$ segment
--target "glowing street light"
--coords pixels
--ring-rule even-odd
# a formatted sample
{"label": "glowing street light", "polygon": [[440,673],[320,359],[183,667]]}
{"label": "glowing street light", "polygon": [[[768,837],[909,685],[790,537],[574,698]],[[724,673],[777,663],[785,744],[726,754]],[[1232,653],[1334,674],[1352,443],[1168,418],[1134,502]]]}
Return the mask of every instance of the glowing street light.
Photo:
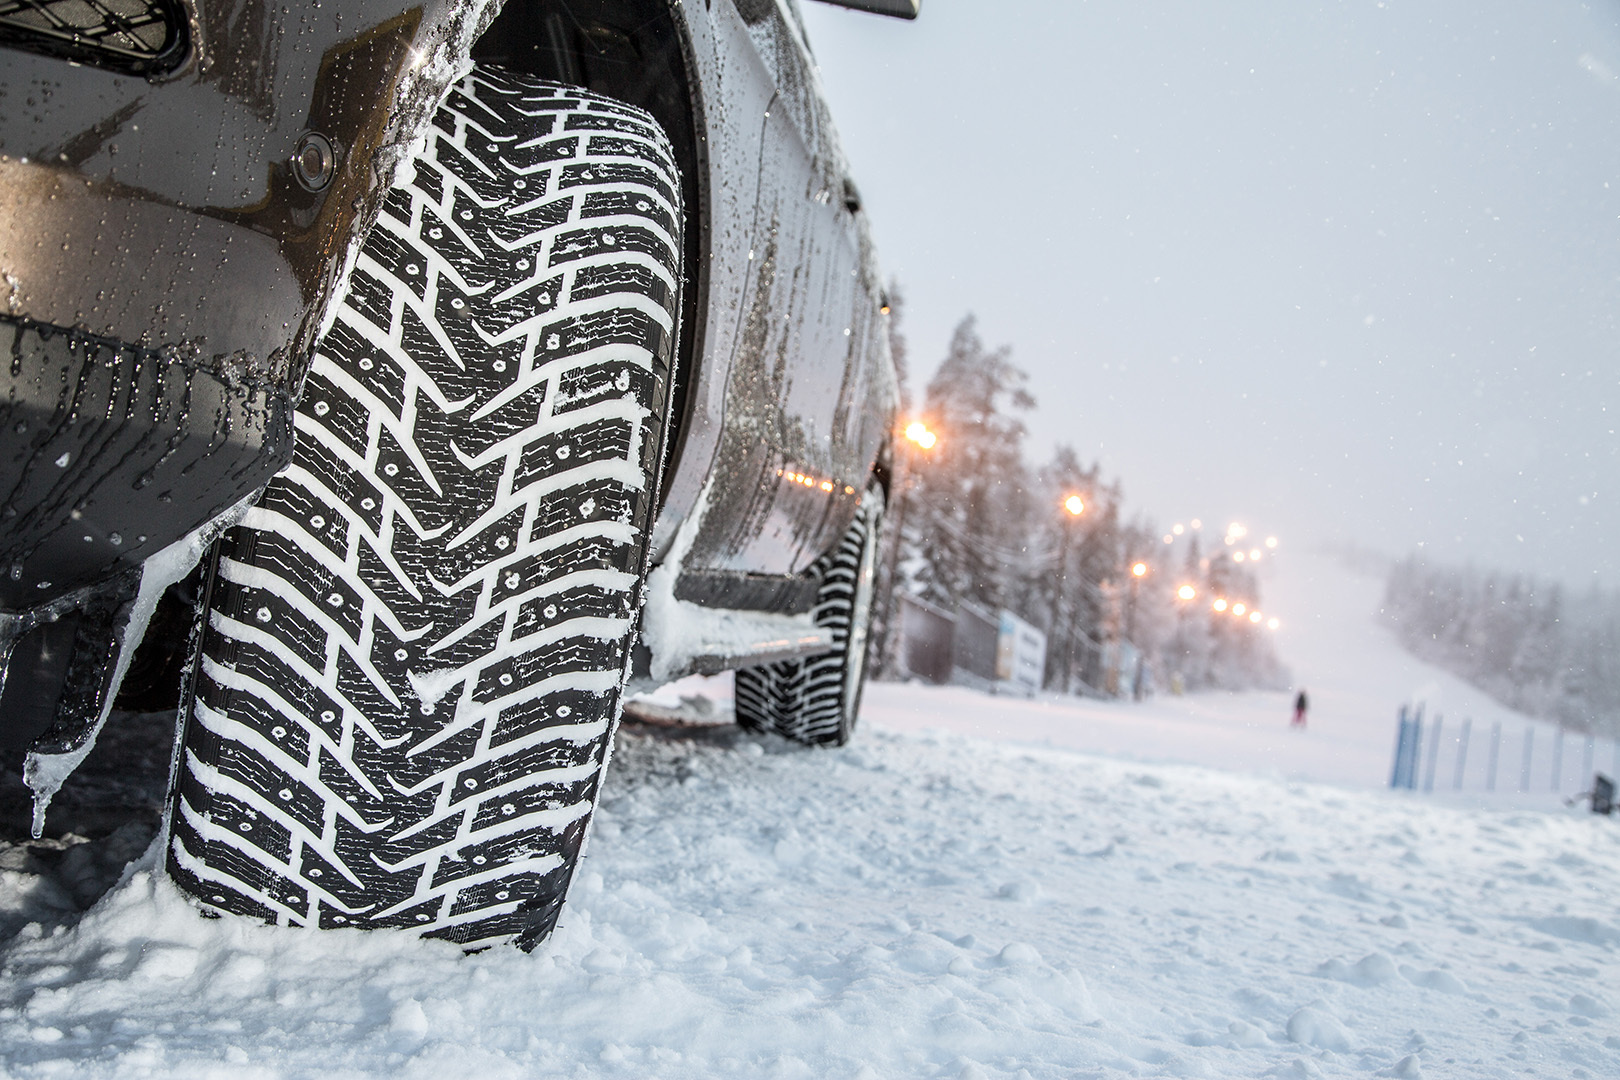
{"label": "glowing street light", "polygon": [[1272,536],[1265,539],[1265,546],[1270,549],[1274,549],[1277,548],[1279,542],[1277,537]]}
{"label": "glowing street light", "polygon": [[1195,599],[1197,595],[1197,591],[1191,584],[1183,584],[1177,591],[1177,596],[1184,601],[1189,601]]}
{"label": "glowing street light", "polygon": [[1240,551],[1236,551],[1232,556],[1234,562],[1240,563],[1244,562],[1246,557],[1244,552]]}
{"label": "glowing street light", "polygon": [[1131,571],[1132,575],[1137,578],[1143,578],[1148,572],[1148,565],[1142,562],[1137,562],[1132,566]]}
{"label": "glowing street light", "polygon": [[1249,551],[1249,557],[1250,561],[1260,561],[1262,557],[1262,553],[1260,549],[1256,548]]}
{"label": "glowing street light", "polygon": [[1227,611],[1228,603],[1224,598],[1218,598],[1212,604],[1213,610],[1219,613]]}
{"label": "glowing street light", "polygon": [[1078,494],[1071,494],[1064,500],[1063,507],[1071,516],[1078,516],[1082,514],[1085,508],[1084,500]]}
{"label": "glowing street light", "polygon": [[926,427],[922,421],[915,421],[906,427],[904,434],[906,438],[914,443],[924,450],[932,449],[937,443],[937,435]]}
{"label": "glowing street light", "polygon": [[1273,617],[1267,621],[1267,628],[1274,631],[1280,627],[1280,619]]}
{"label": "glowing street light", "polygon": [[1185,530],[1183,524],[1178,523],[1173,526],[1172,531],[1174,535],[1178,536],[1183,535]]}
{"label": "glowing street light", "polygon": [[1233,614],[1236,616],[1243,616],[1247,610],[1246,605],[1240,602],[1238,602],[1233,604],[1231,609]]}
{"label": "glowing street light", "polygon": [[1252,611],[1249,615],[1249,621],[1256,624],[1260,623],[1262,619],[1262,614],[1258,611]]}

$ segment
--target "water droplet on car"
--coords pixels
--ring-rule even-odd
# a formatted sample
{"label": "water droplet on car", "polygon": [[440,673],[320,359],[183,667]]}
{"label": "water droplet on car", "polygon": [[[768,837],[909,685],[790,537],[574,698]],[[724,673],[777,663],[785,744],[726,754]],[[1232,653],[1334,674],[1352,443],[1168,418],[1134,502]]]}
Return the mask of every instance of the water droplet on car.
{"label": "water droplet on car", "polygon": [[273,616],[271,610],[267,607],[262,607],[257,610],[256,615],[257,620],[262,623],[266,623],[270,622]]}
{"label": "water droplet on car", "polygon": [[[547,339],[546,346],[547,349],[556,349],[560,347],[560,335],[556,334],[550,334]],[[65,460],[58,463],[65,464]]]}
{"label": "water droplet on car", "polygon": [[395,651],[394,656],[395,660],[403,662],[408,658],[408,650],[401,648]]}
{"label": "water droplet on car", "polygon": [[333,607],[339,607],[343,606],[344,601],[341,594],[334,592],[328,596],[327,603]]}
{"label": "water droplet on car", "polygon": [[278,797],[283,801],[291,801],[293,797],[293,793],[290,789],[284,788],[278,792]]}

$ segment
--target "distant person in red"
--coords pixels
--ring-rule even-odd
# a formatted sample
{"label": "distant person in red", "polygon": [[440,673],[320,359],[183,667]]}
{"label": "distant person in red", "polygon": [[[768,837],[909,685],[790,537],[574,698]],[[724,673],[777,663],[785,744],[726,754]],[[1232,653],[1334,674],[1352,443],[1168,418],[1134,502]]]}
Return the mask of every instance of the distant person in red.
{"label": "distant person in red", "polygon": [[1294,711],[1290,728],[1303,730],[1306,726],[1306,720],[1309,703],[1306,692],[1302,688],[1297,695],[1294,704]]}

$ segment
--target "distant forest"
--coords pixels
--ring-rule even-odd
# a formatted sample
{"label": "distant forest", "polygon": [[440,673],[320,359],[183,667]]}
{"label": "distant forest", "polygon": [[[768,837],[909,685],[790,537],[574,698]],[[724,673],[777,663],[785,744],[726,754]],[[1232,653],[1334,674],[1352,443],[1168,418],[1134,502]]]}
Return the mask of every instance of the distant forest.
{"label": "distant forest", "polygon": [[1532,716],[1554,721],[1570,729],[1620,737],[1620,593],[1595,589],[1569,594],[1560,585],[1530,577],[1440,566],[1412,557],[1390,568],[1382,613],[1409,652],[1470,682],[1504,704]]}
{"label": "distant forest", "polygon": [[[931,450],[900,440],[887,532],[884,571],[894,566],[893,580],[879,580],[880,595],[899,590],[951,612],[964,604],[991,612],[1004,607],[1048,634],[1047,688],[1082,694],[1128,694],[1135,687],[1118,685],[1122,656],[1141,655],[1148,690],[1277,687],[1288,683],[1265,626],[1245,617],[1262,606],[1257,577],[1223,550],[1202,551],[1196,534],[1165,545],[1162,530],[1141,516],[1126,521],[1121,484],[1103,477],[1097,464],[1085,465],[1070,446],[1060,446],[1042,466],[1026,463],[1024,415],[1036,407],[1025,372],[1013,362],[1009,347],[988,348],[970,314],[956,327],[945,357],[918,401],[906,401],[903,423],[920,420],[939,437]],[[893,286],[890,338],[904,385],[907,355],[901,324],[900,289]],[[1079,516],[1069,514],[1063,502],[1077,494],[1085,505]],[[1182,600],[1176,591],[1191,584],[1196,596]],[[1147,571],[1138,578],[1130,569],[1140,561]],[[1228,601],[1218,613],[1211,605],[1217,597]]]}

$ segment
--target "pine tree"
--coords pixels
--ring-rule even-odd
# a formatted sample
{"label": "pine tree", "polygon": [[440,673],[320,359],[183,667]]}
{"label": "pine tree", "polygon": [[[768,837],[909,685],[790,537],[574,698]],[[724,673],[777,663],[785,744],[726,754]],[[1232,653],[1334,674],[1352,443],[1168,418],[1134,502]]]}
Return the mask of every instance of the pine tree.
{"label": "pine tree", "polygon": [[992,610],[1001,606],[1018,571],[1018,551],[1028,546],[1018,534],[1028,483],[1021,450],[1026,428],[1016,413],[1026,412],[1036,404],[1026,389],[1027,375],[1011,361],[1009,348],[987,349],[979,336],[973,316],[969,315],[956,328],[944,361],[926,389],[925,414],[941,439],[920,477],[917,519],[926,525],[924,592],[928,599],[947,607],[966,600]]}

